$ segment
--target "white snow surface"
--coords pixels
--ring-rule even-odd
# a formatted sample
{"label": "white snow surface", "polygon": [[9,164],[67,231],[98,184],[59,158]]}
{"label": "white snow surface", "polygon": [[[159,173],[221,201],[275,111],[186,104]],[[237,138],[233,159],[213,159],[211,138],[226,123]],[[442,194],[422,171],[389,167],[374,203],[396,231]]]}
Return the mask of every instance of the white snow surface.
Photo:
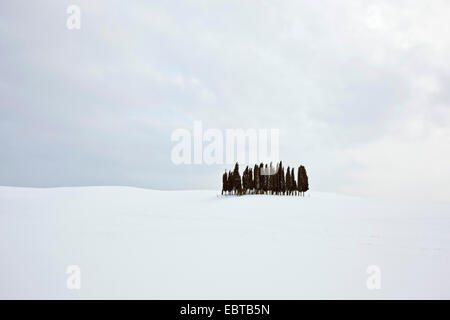
{"label": "white snow surface", "polygon": [[[7,299],[120,299],[373,299],[450,298],[450,203],[362,198],[312,192],[307,197],[254,195],[242,196],[220,196],[217,191],[160,191],[126,187],[109,187],[31,188],[0,187],[0,298]],[[69,290],[66,286],[68,264],[81,267],[81,290]],[[368,290],[366,268],[376,264],[381,269],[381,289]]]}

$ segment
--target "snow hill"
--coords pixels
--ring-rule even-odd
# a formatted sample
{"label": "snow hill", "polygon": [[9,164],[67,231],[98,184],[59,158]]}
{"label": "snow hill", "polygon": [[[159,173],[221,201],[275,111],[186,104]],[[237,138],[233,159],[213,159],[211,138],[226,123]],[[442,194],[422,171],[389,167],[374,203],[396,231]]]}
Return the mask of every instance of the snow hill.
{"label": "snow hill", "polygon": [[[0,187],[0,298],[44,298],[77,299],[81,298],[228,299],[370,298],[450,298],[450,202],[411,202],[351,197],[313,192],[309,197],[267,196],[218,196],[218,191],[159,191],[125,187],[84,187],[43,189]],[[81,269],[81,290],[66,289],[67,265],[78,265]],[[367,290],[368,265],[378,265],[381,270],[381,290]]]}

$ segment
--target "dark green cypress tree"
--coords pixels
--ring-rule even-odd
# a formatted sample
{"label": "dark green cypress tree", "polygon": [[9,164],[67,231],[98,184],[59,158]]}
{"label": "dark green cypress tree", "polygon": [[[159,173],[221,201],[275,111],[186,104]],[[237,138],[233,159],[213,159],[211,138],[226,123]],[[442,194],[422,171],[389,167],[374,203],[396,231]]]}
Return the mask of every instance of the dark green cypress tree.
{"label": "dark green cypress tree", "polygon": [[240,195],[242,192],[241,177],[239,171],[239,166],[237,162],[236,164],[233,173],[233,189],[235,193],[236,194]]}
{"label": "dark green cypress tree", "polygon": [[303,179],[301,167],[302,166],[298,167],[297,178],[298,182],[297,183],[297,189],[299,193],[299,195],[301,195],[303,188]]}
{"label": "dark green cypress tree", "polygon": [[274,184],[274,188],[273,186],[274,192],[275,194],[279,194],[279,163],[277,163],[275,167],[274,178],[273,180]]}
{"label": "dark green cypress tree", "polygon": [[242,179],[243,194],[245,194],[247,189],[248,189],[248,168],[247,166],[244,170],[243,174]]}
{"label": "dark green cypress tree", "polygon": [[291,189],[291,185],[292,181],[290,175],[291,172],[290,167],[288,167],[286,173],[286,194],[289,195],[290,195]]}
{"label": "dark green cypress tree", "polygon": [[278,194],[281,194],[282,192],[281,175],[282,165],[282,161],[280,161],[279,165],[278,163],[277,180],[277,184]]}
{"label": "dark green cypress tree", "polygon": [[268,188],[269,182],[268,184],[269,177],[269,173],[268,167],[267,163],[264,167],[264,188],[263,186],[264,193],[268,193]]}
{"label": "dark green cypress tree", "polygon": [[227,190],[229,194],[231,194],[233,190],[233,188],[234,180],[233,175],[231,171],[228,172],[227,186]]}
{"label": "dark green cypress tree", "polygon": [[274,177],[273,184],[274,194],[278,194],[279,185],[278,172],[278,164],[279,166],[278,162],[274,167]]}
{"label": "dark green cypress tree", "polygon": [[250,193],[253,193],[254,187],[254,181],[253,172],[252,168],[249,168],[249,187]]}
{"label": "dark green cypress tree", "polygon": [[292,195],[302,195],[309,190],[309,183],[307,173],[304,166],[298,167],[297,174],[297,182],[296,180],[294,168],[288,167],[285,174],[282,160],[274,166],[271,162],[270,165],[261,163],[259,166],[255,164],[253,169],[247,166],[243,172],[242,180],[239,171],[239,164],[236,163],[233,171],[225,171],[222,177],[222,194],[235,194],[239,195],[244,194],[266,194],[277,195],[281,194]]}
{"label": "dark green cypress tree", "polygon": [[268,193],[271,194],[273,193],[273,178],[274,178],[273,174],[274,170],[273,171],[272,161],[269,166],[269,170],[268,183]]}
{"label": "dark green cypress tree", "polygon": [[223,181],[222,194],[223,196],[224,192],[226,192],[228,187],[227,186],[227,182],[228,176],[227,178],[227,173],[225,170],[225,173],[223,175]]}
{"label": "dark green cypress tree", "polygon": [[259,174],[260,184],[259,193],[262,194],[264,193],[264,186],[265,180],[263,163],[260,163],[259,170]]}
{"label": "dark green cypress tree", "polygon": [[302,185],[302,192],[304,197],[304,192],[308,191],[309,189],[309,185],[308,178],[306,170],[304,166],[301,166]]}
{"label": "dark green cypress tree", "polygon": [[245,170],[246,172],[246,177],[245,181],[246,185],[244,189],[244,193],[247,193],[250,188],[250,178],[248,165]]}
{"label": "dark green cypress tree", "polygon": [[254,169],[255,191],[256,195],[257,194],[259,193],[260,183],[259,166],[255,164]]}
{"label": "dark green cypress tree", "polygon": [[297,189],[295,178],[294,168],[292,168],[291,171],[291,191],[293,195],[294,193],[294,196]]}
{"label": "dark green cypress tree", "polygon": [[280,162],[281,171],[280,174],[280,194],[281,192],[284,196],[286,190],[285,187],[285,177],[284,168]]}

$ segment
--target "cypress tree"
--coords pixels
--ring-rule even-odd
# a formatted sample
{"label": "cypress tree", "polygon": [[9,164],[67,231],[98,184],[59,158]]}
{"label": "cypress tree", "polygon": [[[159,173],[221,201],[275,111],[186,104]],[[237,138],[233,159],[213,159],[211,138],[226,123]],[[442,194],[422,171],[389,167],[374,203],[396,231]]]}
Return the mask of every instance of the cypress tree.
{"label": "cypress tree", "polygon": [[234,180],[233,175],[231,171],[228,172],[227,186],[227,190],[229,194],[231,194],[233,190],[233,186]]}
{"label": "cypress tree", "polygon": [[250,193],[252,193],[254,189],[254,181],[252,168],[249,168],[248,174],[249,176],[249,187]]}
{"label": "cypress tree", "polygon": [[271,178],[272,176],[272,184],[271,182],[272,190],[272,194],[276,194],[277,190],[277,181],[276,168],[278,165],[277,163],[276,165],[272,167]]}
{"label": "cypress tree", "polygon": [[246,186],[244,188],[244,193],[247,193],[250,188],[250,174],[248,166],[247,166],[245,170],[246,172],[246,176],[245,180]]}
{"label": "cypress tree", "polygon": [[286,185],[285,190],[286,188],[286,194],[290,195],[291,189],[291,183],[292,181],[290,175],[290,171],[291,173],[290,167],[287,168],[286,177]]}
{"label": "cypress tree", "polygon": [[282,192],[282,180],[281,176],[282,166],[282,162],[280,161],[279,165],[278,163],[277,180],[277,184],[278,194],[281,194]]}
{"label": "cypress tree", "polygon": [[282,186],[283,179],[282,174],[283,176],[283,169],[281,160],[279,165],[278,172],[278,190],[279,194],[282,194],[283,190],[283,184]]}
{"label": "cypress tree", "polygon": [[223,180],[222,195],[227,191],[227,182],[228,176],[227,178],[227,173],[225,170],[225,173],[223,175]]}
{"label": "cypress tree", "polygon": [[297,178],[298,182],[297,185],[297,189],[300,195],[303,189],[303,180],[301,167],[302,166],[298,167]]}
{"label": "cypress tree", "polygon": [[302,187],[303,197],[305,192],[309,190],[309,185],[308,178],[306,170],[304,166],[301,166],[302,183],[303,182]]}
{"label": "cypress tree", "polygon": [[241,194],[242,192],[241,177],[239,171],[239,166],[237,162],[236,164],[233,173],[233,190],[234,190],[236,194]]}
{"label": "cypress tree", "polygon": [[283,169],[281,162],[280,165],[281,169],[280,176],[280,192],[284,195],[286,190],[285,187],[285,178],[284,167]]}
{"label": "cypress tree", "polygon": [[259,174],[260,184],[259,193],[262,194],[264,190],[264,184],[265,180],[264,171],[263,163],[261,163],[259,169]]}
{"label": "cypress tree", "polygon": [[248,189],[248,168],[247,166],[243,173],[242,180],[243,193],[245,194],[247,189]]}
{"label": "cypress tree", "polygon": [[245,180],[246,178],[246,174],[245,169],[244,169],[241,181],[242,183],[242,191],[244,191],[246,184]]}
{"label": "cypress tree", "polygon": [[294,195],[295,195],[295,192],[297,188],[295,178],[294,168],[292,168],[291,171],[291,190]]}
{"label": "cypress tree", "polygon": [[269,183],[268,182],[269,178],[268,178],[269,176],[268,167],[267,163],[264,168],[264,184],[263,189],[264,193],[268,193],[268,187]]}
{"label": "cypress tree", "polygon": [[268,192],[269,194],[273,194],[273,186],[274,174],[273,176],[274,171],[273,168],[272,163],[271,161],[269,168],[268,185]]}
{"label": "cypress tree", "polygon": [[305,167],[300,165],[297,170],[297,181],[295,175],[295,168],[287,167],[286,174],[281,160],[274,168],[272,161],[270,165],[261,163],[259,165],[255,164],[254,168],[247,166],[243,172],[242,179],[239,170],[239,164],[236,163],[233,171],[225,171],[222,177],[222,194],[235,194],[239,195],[246,194],[270,194],[302,195],[309,190],[309,185],[307,173]]}
{"label": "cypress tree", "polygon": [[274,187],[274,193],[277,194],[279,193],[279,163],[277,163],[275,167],[274,178],[273,177]]}
{"label": "cypress tree", "polygon": [[260,167],[255,164],[254,169],[254,175],[255,189],[255,193],[257,194],[259,193],[260,183],[259,168]]}

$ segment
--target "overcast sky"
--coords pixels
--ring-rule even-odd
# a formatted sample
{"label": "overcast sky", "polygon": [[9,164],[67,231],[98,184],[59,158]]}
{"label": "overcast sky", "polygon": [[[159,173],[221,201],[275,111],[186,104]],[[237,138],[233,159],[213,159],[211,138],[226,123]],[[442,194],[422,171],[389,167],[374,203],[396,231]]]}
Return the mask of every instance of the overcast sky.
{"label": "overcast sky", "polygon": [[[223,165],[174,165],[171,161],[171,133],[178,128],[192,129],[193,120],[201,120],[205,128],[280,129],[280,156],[286,165],[304,164],[309,172],[311,190],[361,195],[450,200],[450,1],[445,1],[110,1],[20,1],[0,1],[0,185],[27,186],[127,185],[161,189],[220,188]],[[70,3],[81,7],[81,30],[68,30],[66,9]]]}

